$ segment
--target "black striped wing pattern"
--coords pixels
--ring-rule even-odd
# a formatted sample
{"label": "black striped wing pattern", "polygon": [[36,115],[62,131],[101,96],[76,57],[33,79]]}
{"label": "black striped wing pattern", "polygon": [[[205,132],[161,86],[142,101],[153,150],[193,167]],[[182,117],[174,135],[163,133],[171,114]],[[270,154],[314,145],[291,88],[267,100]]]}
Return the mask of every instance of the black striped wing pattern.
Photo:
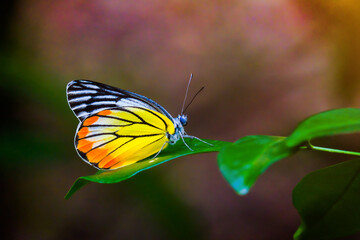
{"label": "black striped wing pattern", "polygon": [[174,134],[175,130],[172,118],[165,109],[155,102],[147,98],[137,94],[103,84],[87,80],[76,80],[69,83],[67,89],[68,102],[70,107],[73,111],[80,121],[75,138],[75,147],[80,157],[86,162],[99,169],[115,169],[132,164],[137,162],[159,152],[162,148],[166,147],[169,139],[167,138],[168,134]]}
{"label": "black striped wing pattern", "polygon": [[80,121],[82,121],[87,117],[99,111],[117,107],[130,106],[136,106],[141,107],[159,112],[163,114],[172,120],[172,116],[160,105],[154,101],[144,96],[132,92],[117,88],[104,84],[88,80],[73,80],[67,86],[67,99],[71,109]]}

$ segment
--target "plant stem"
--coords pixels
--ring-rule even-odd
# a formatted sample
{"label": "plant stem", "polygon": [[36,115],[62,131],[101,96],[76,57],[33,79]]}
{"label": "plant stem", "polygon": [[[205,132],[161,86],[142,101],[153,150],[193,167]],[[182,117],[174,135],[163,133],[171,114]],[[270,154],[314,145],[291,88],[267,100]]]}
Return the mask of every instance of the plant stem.
{"label": "plant stem", "polygon": [[337,153],[351,155],[360,156],[360,153],[358,152],[349,151],[336,149],[321,147],[315,146],[310,143],[310,141],[308,141],[309,147],[314,150],[329,152],[333,153]]}

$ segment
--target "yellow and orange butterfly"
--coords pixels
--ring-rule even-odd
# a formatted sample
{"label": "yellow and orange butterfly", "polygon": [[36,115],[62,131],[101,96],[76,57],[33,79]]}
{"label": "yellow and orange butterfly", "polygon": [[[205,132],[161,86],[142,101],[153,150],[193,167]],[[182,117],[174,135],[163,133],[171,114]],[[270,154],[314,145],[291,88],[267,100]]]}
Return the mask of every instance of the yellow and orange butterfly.
{"label": "yellow and orange butterfly", "polygon": [[107,170],[117,169],[135,163],[152,155],[155,157],[165,148],[170,144],[174,144],[181,138],[186,146],[191,150],[184,140],[185,137],[191,138],[195,138],[203,142],[201,139],[186,134],[184,127],[187,123],[187,116],[183,114],[183,109],[180,115],[174,118],[161,106],[153,100],[138,94],[89,80],[73,80],[67,86],[67,99],[70,107],[80,122],[75,137],[75,147],[80,157],[86,162],[98,169]]}

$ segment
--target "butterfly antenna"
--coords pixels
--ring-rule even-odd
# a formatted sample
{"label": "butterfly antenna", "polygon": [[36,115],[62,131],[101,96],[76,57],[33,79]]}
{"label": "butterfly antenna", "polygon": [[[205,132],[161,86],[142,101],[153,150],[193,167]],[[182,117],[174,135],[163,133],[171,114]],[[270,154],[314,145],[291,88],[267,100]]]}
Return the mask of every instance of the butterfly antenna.
{"label": "butterfly antenna", "polygon": [[204,86],[199,90],[198,91],[194,96],[190,102],[186,107],[184,110],[183,112],[182,110],[182,114],[185,113],[185,112],[187,109],[191,104],[199,93],[206,87]]}
{"label": "butterfly antenna", "polygon": [[182,115],[184,111],[184,108],[187,97],[190,84],[193,77],[193,76],[192,72],[190,75],[190,79],[189,79],[186,91],[185,96],[182,107],[181,114]]}

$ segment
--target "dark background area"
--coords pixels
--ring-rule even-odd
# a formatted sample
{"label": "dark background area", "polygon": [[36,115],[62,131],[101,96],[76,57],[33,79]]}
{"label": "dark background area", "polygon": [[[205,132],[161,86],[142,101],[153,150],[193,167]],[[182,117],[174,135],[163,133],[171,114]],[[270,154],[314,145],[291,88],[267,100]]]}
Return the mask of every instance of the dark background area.
{"label": "dark background area", "polygon": [[[358,107],[360,102],[360,30],[360,4],[355,0],[325,1],[287,0],[265,1],[178,1],[148,0],[130,1],[72,1],[19,0],[2,2],[0,28],[0,97],[2,109],[0,131],[1,169],[1,232],[5,239],[261,239],[290,239],[301,221],[291,201],[292,189],[301,178],[311,171],[351,158],[327,153],[303,152],[277,163],[269,168],[246,196],[238,196],[224,180],[217,166],[215,153],[190,156],[174,160],[143,172],[128,180],[112,185],[90,184],[78,192],[69,200],[64,200],[64,196],[77,177],[92,174],[96,171],[77,157],[73,144],[73,139],[78,121],[68,107],[65,91],[67,82],[76,79],[90,79],[145,95],[161,104],[174,116],[179,113],[190,73],[194,74],[190,95],[204,85],[206,89],[188,110],[187,133],[203,138],[233,141],[247,135],[288,135],[300,120],[317,112],[340,107]],[[356,134],[315,140],[318,145],[355,151],[359,151],[360,136]],[[358,235],[346,239],[360,239]]]}

